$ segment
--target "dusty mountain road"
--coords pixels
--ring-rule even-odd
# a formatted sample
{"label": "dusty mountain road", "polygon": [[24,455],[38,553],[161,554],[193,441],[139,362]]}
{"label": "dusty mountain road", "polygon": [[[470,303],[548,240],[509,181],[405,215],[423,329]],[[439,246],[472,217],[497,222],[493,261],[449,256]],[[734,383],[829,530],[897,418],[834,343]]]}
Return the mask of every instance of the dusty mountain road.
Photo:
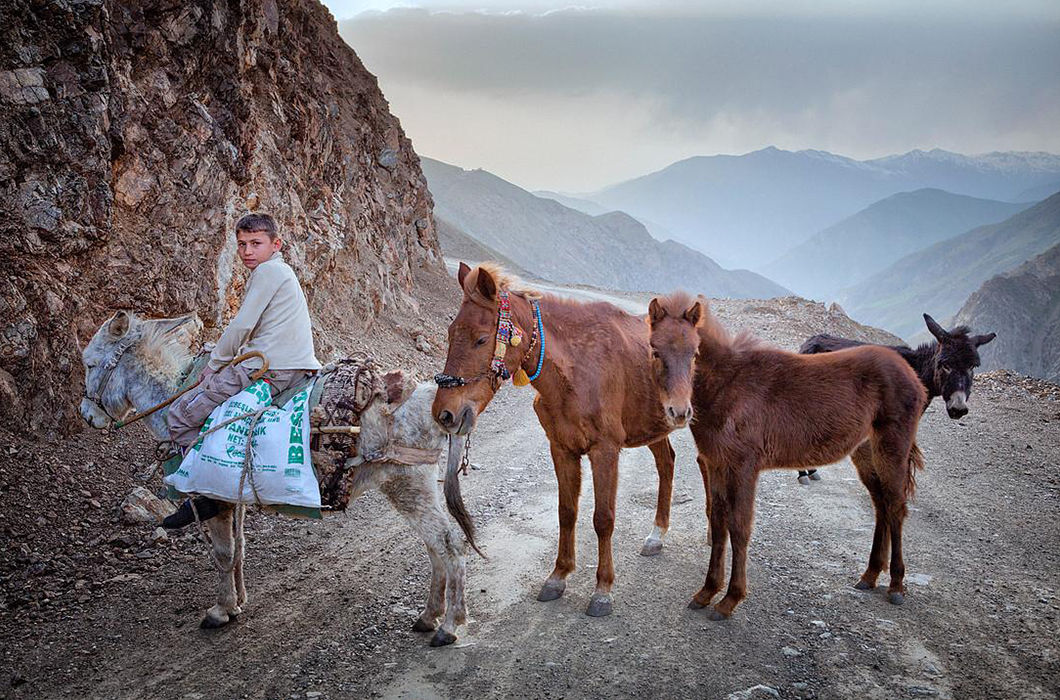
{"label": "dusty mountain road", "polygon": [[[255,515],[248,519],[247,579],[250,600],[237,624],[207,632],[196,627],[212,597],[214,575],[202,545],[189,533],[145,549],[138,545],[99,561],[108,573],[83,570],[84,585],[49,600],[0,611],[0,694],[6,697],[255,698],[356,697],[723,697],[763,685],[739,697],[1055,697],[1060,684],[1060,429],[1060,401],[1028,392],[1018,380],[995,375],[978,381],[969,417],[954,423],[935,405],[922,422],[919,439],[928,461],[906,526],[907,602],[901,608],[887,604],[883,588],[866,594],[852,589],[867,557],[873,519],[868,497],[847,461],[825,469],[823,481],[800,487],[791,472],[766,473],[760,481],[749,571],[750,595],[731,620],[719,623],[684,607],[705,576],[707,557],[703,492],[688,431],[673,436],[678,456],[672,526],[661,555],[647,559],[637,555],[653,519],[656,475],[648,449],[626,450],[622,457],[615,538],[615,614],[600,620],[583,615],[593,586],[597,544],[592,528],[591,476],[586,464],[578,536],[578,566],[562,599],[538,604],[534,595],[552,566],[557,537],[556,488],[545,437],[531,410],[532,390],[506,387],[483,416],[473,439],[473,470],[462,486],[490,560],[468,557],[469,622],[452,648],[431,649],[427,637],[409,631],[426,594],[429,567],[421,544],[378,494],[369,494],[343,515],[313,524]],[[775,309],[732,309],[767,338],[790,348],[804,329]],[[70,446],[66,460],[77,461],[80,447]]]}

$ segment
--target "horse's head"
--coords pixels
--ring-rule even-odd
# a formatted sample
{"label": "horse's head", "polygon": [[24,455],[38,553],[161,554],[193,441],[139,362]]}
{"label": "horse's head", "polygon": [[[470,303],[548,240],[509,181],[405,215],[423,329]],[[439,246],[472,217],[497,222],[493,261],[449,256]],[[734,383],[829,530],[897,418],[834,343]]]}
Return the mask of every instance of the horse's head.
{"label": "horse's head", "polygon": [[449,347],[443,375],[438,376],[439,387],[431,413],[444,430],[451,434],[466,435],[473,430],[478,414],[485,409],[504,380],[518,369],[526,353],[527,343],[531,338],[531,329],[520,326],[515,317],[529,313],[529,302],[514,293],[510,295],[513,335],[519,337],[519,341],[508,342],[497,350],[501,317],[501,297],[509,291],[509,280],[499,268],[491,265],[481,265],[473,269],[461,262],[457,277],[464,295],[459,311],[448,329]]}
{"label": "horse's head", "polygon": [[978,347],[990,342],[996,337],[995,333],[970,336],[968,327],[961,326],[947,332],[929,315],[925,313],[924,318],[928,329],[938,342],[939,346],[935,357],[934,388],[944,399],[949,417],[953,419],[959,419],[968,413],[967,402],[971,393],[974,369],[980,365]]}
{"label": "horse's head", "polygon": [[707,311],[706,299],[694,298],[683,292],[677,292],[668,296],[653,298],[649,305],[648,321],[650,328],[649,344],[654,377],[666,420],[673,429],[686,426],[693,417],[692,398],[694,369],[700,341],[698,329]]}
{"label": "horse's head", "polygon": [[[133,395],[138,387],[138,381],[150,380],[154,373],[171,371],[175,366],[177,372],[187,359],[187,344],[201,328],[201,323],[195,313],[170,319],[143,319],[131,312],[118,311],[99,328],[81,352],[85,375],[85,391],[80,406],[81,417],[93,428],[104,428],[121,419],[134,409]],[[164,377],[171,381],[176,377]]]}

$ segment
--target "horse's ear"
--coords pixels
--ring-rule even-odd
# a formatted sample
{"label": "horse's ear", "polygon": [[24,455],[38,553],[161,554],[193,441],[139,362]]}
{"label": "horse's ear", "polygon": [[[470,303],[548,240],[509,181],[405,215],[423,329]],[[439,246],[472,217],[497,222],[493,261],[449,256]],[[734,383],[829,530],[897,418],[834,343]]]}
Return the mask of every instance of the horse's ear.
{"label": "horse's ear", "polygon": [[929,314],[924,313],[923,316],[929,331],[937,340],[941,342],[947,339],[949,335],[947,331],[940,326]]}
{"label": "horse's ear", "polygon": [[684,312],[684,318],[694,327],[698,327],[703,319],[703,303],[698,300]]}
{"label": "horse's ear", "polygon": [[457,277],[460,285],[463,290],[464,283],[467,276],[470,273],[471,269],[465,262],[461,262],[459,266]]}
{"label": "horse's ear", "polygon": [[652,298],[649,304],[649,323],[653,326],[662,320],[666,317],[666,311],[662,304],[660,304],[658,298]]}
{"label": "horse's ear", "polygon": [[408,398],[414,388],[410,383],[406,381],[404,374],[401,370],[395,370],[384,374],[382,378],[386,391],[387,403],[392,404],[401,404]]}
{"label": "horse's ear", "polygon": [[991,333],[983,335],[977,335],[972,338],[971,341],[974,346],[977,347],[984,345],[990,342],[996,338],[996,333],[991,332]]}
{"label": "horse's ear", "polygon": [[119,338],[123,337],[128,333],[130,325],[130,316],[125,310],[119,310],[110,320],[108,324],[108,330],[111,336],[115,338]]}
{"label": "horse's ear", "polygon": [[482,267],[478,267],[479,271],[477,279],[477,289],[484,298],[488,300],[492,300],[496,298],[497,286],[491,274]]}

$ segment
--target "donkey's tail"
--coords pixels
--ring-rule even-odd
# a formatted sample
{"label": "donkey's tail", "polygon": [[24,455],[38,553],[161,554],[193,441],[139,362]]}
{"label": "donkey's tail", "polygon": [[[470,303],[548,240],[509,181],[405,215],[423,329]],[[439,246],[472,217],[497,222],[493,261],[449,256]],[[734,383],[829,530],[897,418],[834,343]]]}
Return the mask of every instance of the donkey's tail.
{"label": "donkey's tail", "polygon": [[471,547],[483,558],[487,558],[477,545],[475,541],[475,529],[474,524],[464,504],[460,487],[458,473],[462,465],[462,459],[466,436],[450,436],[446,475],[444,482],[444,494],[448,511],[459,525]]}
{"label": "donkey's tail", "polygon": [[918,445],[914,442],[911,447],[908,460],[908,472],[906,488],[906,498],[913,498],[916,488],[916,472],[925,468],[923,454]]}

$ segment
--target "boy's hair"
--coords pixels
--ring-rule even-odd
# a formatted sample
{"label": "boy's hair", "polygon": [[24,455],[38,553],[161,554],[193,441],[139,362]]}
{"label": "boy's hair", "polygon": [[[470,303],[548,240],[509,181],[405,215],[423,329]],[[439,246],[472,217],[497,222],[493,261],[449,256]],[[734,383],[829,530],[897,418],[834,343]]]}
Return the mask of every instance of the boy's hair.
{"label": "boy's hair", "polygon": [[278,232],[276,224],[274,220],[270,215],[262,213],[252,213],[243,216],[236,224],[236,232],[244,231],[249,232],[256,232],[260,231],[265,232],[269,236],[270,240],[275,240],[278,236]]}

